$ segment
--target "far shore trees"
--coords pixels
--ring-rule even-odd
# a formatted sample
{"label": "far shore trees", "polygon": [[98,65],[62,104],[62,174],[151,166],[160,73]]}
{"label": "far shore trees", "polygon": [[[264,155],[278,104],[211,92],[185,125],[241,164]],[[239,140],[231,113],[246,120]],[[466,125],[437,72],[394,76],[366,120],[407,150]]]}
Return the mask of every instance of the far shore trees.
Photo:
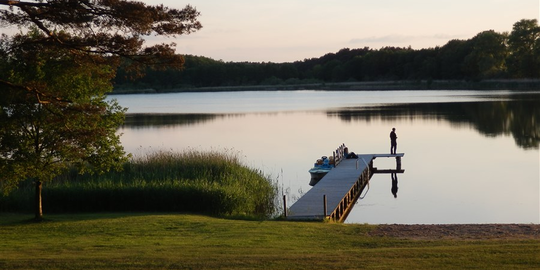
{"label": "far shore trees", "polygon": [[509,36],[508,41],[508,46],[511,53],[508,60],[508,67],[511,72],[515,73],[515,77],[520,78],[536,78],[540,77],[540,27],[536,19],[530,20],[521,20],[513,25],[513,30]]}
{"label": "far shore trees", "polygon": [[[345,48],[333,53],[328,53],[320,57],[301,60],[289,63],[255,62],[226,62],[201,56],[185,56],[187,67],[183,70],[149,71],[149,76],[132,81],[126,80],[124,76],[117,76],[115,80],[115,92],[119,93],[155,90],[157,92],[171,92],[210,87],[225,88],[240,86],[262,86],[261,88],[275,89],[279,87],[292,89],[319,86],[325,87],[325,83],[358,83],[379,81],[416,82],[420,89],[431,88],[434,81],[470,82],[475,83],[483,81],[499,81],[492,84],[505,88],[514,84],[508,81],[540,80],[540,28],[536,19],[523,19],[513,24],[512,32],[497,32],[493,30],[482,31],[469,39],[450,39],[446,44],[432,48],[414,49],[410,47],[356,48]],[[120,69],[118,74],[124,74],[124,70]]]}
{"label": "far shore trees", "polygon": [[0,53],[2,60],[0,64],[0,137],[0,188],[5,194],[18,187],[22,181],[33,180],[35,184],[35,220],[41,220],[43,216],[41,204],[41,189],[43,181],[49,181],[66,169],[73,168],[80,172],[101,173],[120,166],[127,159],[115,130],[123,121],[124,109],[114,102],[105,102],[105,95],[112,90],[112,81],[121,62],[130,77],[141,76],[147,67],[159,69],[180,69],[184,63],[183,58],[175,53],[175,43],[145,47],[143,37],[151,35],[170,36],[194,33],[202,27],[198,20],[199,12],[189,5],[182,9],[170,9],[162,5],[150,6],[140,2],[120,0],[92,0],[78,1],[64,0],[22,1],[0,0],[0,26],[18,26],[22,32],[11,36],[2,35],[0,42]]}

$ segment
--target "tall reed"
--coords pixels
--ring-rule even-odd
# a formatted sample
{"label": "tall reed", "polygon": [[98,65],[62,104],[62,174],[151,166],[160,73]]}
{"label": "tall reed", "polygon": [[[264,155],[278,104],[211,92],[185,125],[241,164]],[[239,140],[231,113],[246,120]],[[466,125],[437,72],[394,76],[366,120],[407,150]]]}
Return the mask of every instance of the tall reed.
{"label": "tall reed", "polygon": [[[189,150],[181,153],[160,151],[133,158],[124,165],[124,170],[120,172],[111,172],[101,175],[81,175],[69,172],[44,185],[43,194],[43,206],[45,212],[91,212],[114,211],[168,211],[189,212],[226,215],[270,216],[275,212],[276,186],[263,172],[244,166],[236,154],[226,152]],[[29,211],[31,206],[32,191],[31,187],[23,187],[7,197],[0,197],[0,211]]]}

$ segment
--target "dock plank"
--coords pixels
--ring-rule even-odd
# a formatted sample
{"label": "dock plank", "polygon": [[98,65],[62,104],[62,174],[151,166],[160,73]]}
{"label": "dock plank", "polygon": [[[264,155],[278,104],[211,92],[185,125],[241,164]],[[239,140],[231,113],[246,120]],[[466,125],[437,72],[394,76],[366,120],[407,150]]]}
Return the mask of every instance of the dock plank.
{"label": "dock plank", "polygon": [[323,196],[326,195],[327,199],[327,214],[337,208],[341,201],[358,179],[362,173],[367,167],[374,157],[373,153],[365,155],[358,155],[358,159],[345,159],[335,168],[334,168],[311,189],[295,203],[289,208],[288,219],[321,219],[325,217],[324,209]]}

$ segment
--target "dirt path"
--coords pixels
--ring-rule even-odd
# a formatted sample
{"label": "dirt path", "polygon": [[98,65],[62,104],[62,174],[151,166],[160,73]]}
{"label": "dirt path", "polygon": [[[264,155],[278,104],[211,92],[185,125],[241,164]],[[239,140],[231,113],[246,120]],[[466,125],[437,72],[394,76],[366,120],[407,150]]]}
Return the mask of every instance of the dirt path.
{"label": "dirt path", "polygon": [[536,224],[468,224],[434,225],[379,225],[377,229],[369,233],[374,236],[383,236],[410,239],[428,240],[431,239],[460,239],[464,240],[479,239],[533,239],[540,240],[540,225]]}

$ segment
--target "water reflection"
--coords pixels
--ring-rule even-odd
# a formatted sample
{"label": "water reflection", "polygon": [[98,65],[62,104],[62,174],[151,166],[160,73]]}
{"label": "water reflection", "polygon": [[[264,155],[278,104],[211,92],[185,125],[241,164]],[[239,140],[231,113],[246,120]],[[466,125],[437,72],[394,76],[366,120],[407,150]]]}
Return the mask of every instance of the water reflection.
{"label": "water reflection", "polygon": [[[360,121],[373,121],[377,120],[394,121],[406,119],[419,119],[443,121],[447,121],[454,125],[470,125],[481,134],[488,137],[512,134],[517,146],[527,149],[538,149],[540,142],[540,102],[539,95],[524,95],[512,100],[461,102],[395,104],[382,106],[360,107],[354,107],[328,111],[327,116],[336,117],[345,122]],[[230,117],[240,117],[244,114],[127,114],[124,127],[134,128],[179,126],[200,124]]]}
{"label": "water reflection", "polygon": [[217,120],[225,117],[225,115],[211,114],[150,114],[141,113],[137,114],[127,114],[125,120],[124,127],[136,128],[153,127],[161,127],[176,126],[189,125],[200,124],[211,121]]}
{"label": "water reflection", "polygon": [[447,121],[454,125],[470,125],[480,133],[486,136],[495,136],[511,134],[518,146],[527,149],[538,149],[540,140],[540,125],[538,125],[540,120],[540,100],[537,95],[529,98],[525,97],[511,101],[494,101],[457,103],[453,102],[443,103],[423,103],[405,104],[371,107],[361,107],[342,109],[328,112],[328,116],[336,116],[345,121],[371,121],[377,119],[392,121],[400,119],[409,119],[442,120]]}
{"label": "water reflection", "polygon": [[398,185],[398,178],[396,173],[392,173],[391,176],[392,184],[391,191],[395,199],[396,197],[397,199]]}
{"label": "water reflection", "polygon": [[[158,149],[223,149],[240,152],[247,165],[262,170],[276,180],[291,204],[309,189],[310,169],[314,158],[330,154],[336,143],[345,143],[354,153],[388,153],[389,142],[388,133],[393,126],[399,131],[400,151],[406,153],[403,166],[408,172],[393,179],[390,171],[373,176],[368,195],[355,206],[347,219],[348,223],[420,223],[424,224],[445,223],[538,223],[538,172],[539,151],[528,151],[538,148],[538,97],[493,95],[460,97],[453,92],[386,92],[338,92],[264,93],[260,98],[257,93],[224,93],[209,95],[168,95],[118,96],[119,103],[133,113],[127,116],[127,123],[119,132],[126,151],[135,154]],[[392,159],[377,159],[375,166],[385,169],[396,167],[396,161]],[[276,100],[288,101],[295,100],[285,111],[275,105]],[[248,102],[251,108],[264,108],[260,110],[245,112],[237,108]],[[399,186],[398,199],[390,192]],[[246,95],[250,97],[249,102],[241,98]],[[239,99],[223,98],[230,95]]]}

